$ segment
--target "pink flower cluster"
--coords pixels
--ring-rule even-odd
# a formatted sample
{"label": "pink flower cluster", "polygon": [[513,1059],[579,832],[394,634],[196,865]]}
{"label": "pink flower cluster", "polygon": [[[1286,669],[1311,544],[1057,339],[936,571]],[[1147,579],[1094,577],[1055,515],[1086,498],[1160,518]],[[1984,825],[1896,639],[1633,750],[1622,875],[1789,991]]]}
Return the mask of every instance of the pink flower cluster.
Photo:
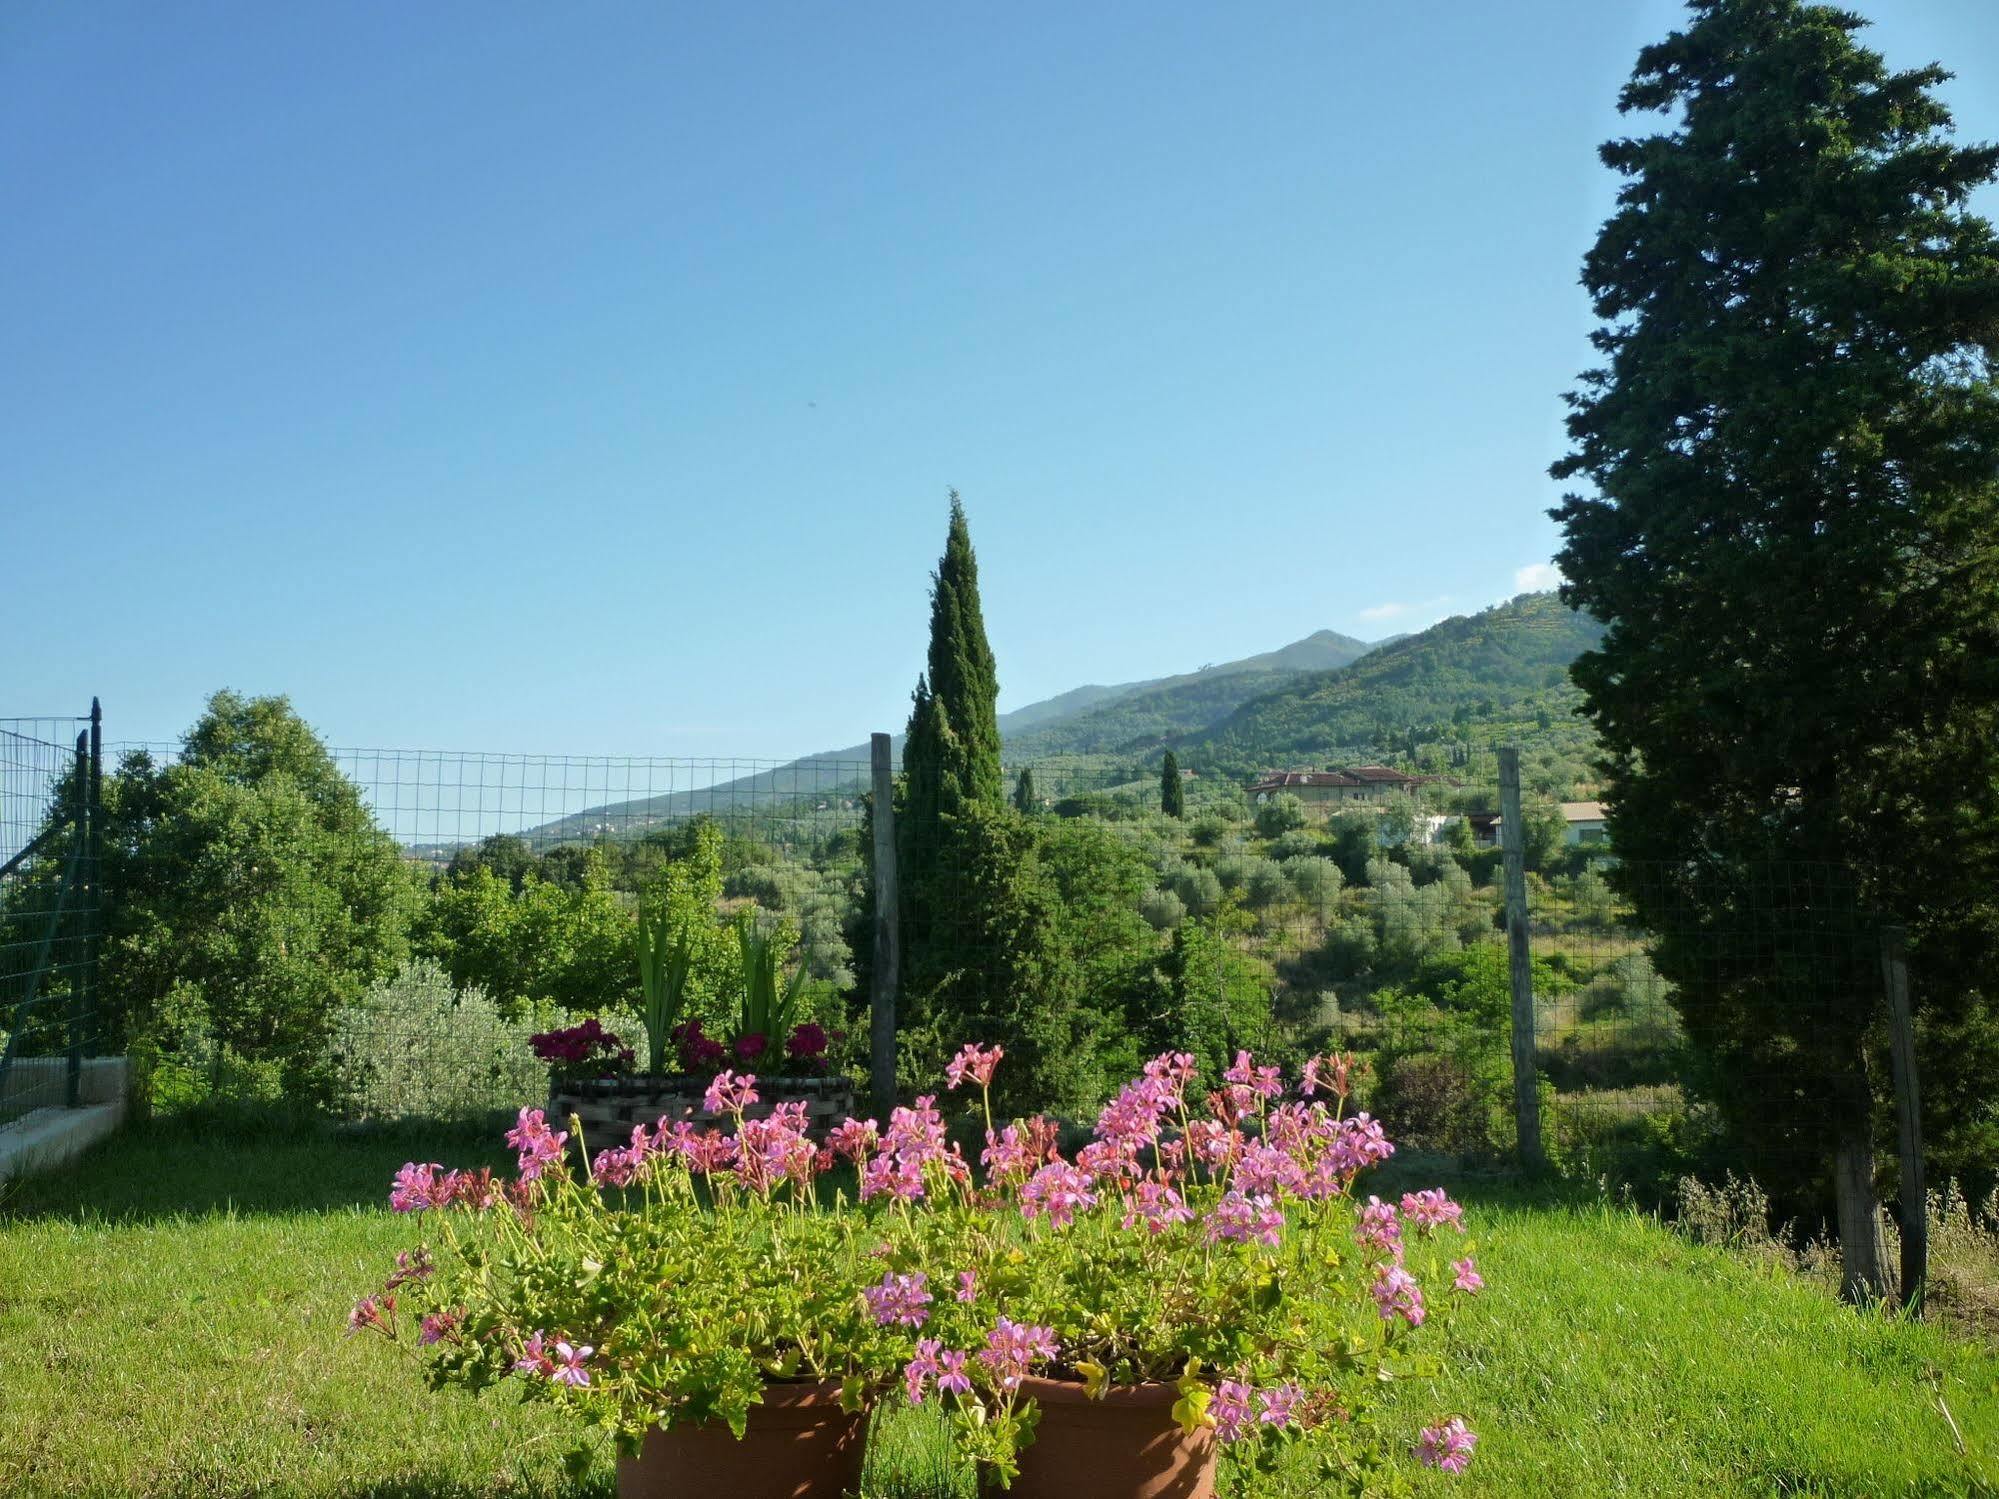
{"label": "pink flower cluster", "polygon": [[1467,1467],[1478,1439],[1475,1433],[1468,1429],[1463,1419],[1454,1417],[1448,1422],[1421,1430],[1416,1451],[1419,1461],[1427,1466],[1450,1472],[1461,1472]]}
{"label": "pink flower cluster", "polygon": [[863,1201],[884,1196],[903,1201],[918,1201],[927,1195],[926,1171],[940,1170],[953,1180],[969,1181],[971,1171],[955,1148],[946,1145],[944,1120],[935,1107],[935,1095],[918,1096],[913,1108],[897,1107],[891,1112],[889,1130],[875,1145],[875,1153],[862,1167],[859,1194]]}
{"label": "pink flower cluster", "polygon": [[1001,1047],[982,1048],[974,1043],[966,1043],[946,1067],[946,1079],[948,1088],[955,1091],[969,1080],[983,1090],[989,1088],[994,1071],[1005,1053]]}
{"label": "pink flower cluster", "polygon": [[544,1332],[537,1331],[524,1343],[521,1355],[513,1366],[517,1372],[545,1377],[558,1384],[585,1389],[590,1385],[590,1376],[584,1365],[595,1351],[591,1345],[573,1345],[566,1341],[557,1341],[549,1348]]}
{"label": "pink flower cluster", "polygon": [[929,1319],[928,1309],[934,1299],[927,1288],[926,1273],[900,1274],[890,1272],[878,1285],[865,1288],[863,1294],[877,1323],[883,1325],[896,1324],[919,1328]]}
{"label": "pink flower cluster", "polygon": [[568,1137],[567,1131],[553,1132],[548,1125],[543,1110],[523,1108],[519,1112],[516,1127],[506,1135],[506,1143],[517,1151],[519,1172],[523,1181],[535,1181],[549,1166],[561,1160]]}

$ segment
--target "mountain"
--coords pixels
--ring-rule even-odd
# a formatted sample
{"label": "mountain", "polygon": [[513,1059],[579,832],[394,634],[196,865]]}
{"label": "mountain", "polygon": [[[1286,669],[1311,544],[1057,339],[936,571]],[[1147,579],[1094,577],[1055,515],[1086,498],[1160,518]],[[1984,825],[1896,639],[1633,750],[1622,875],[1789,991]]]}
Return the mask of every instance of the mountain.
{"label": "mountain", "polygon": [[[1323,629],[1277,649],[1174,676],[1120,684],[1082,686],[998,715],[1008,765],[1052,755],[1103,753],[1158,743],[1163,737],[1205,729],[1249,699],[1307,672],[1320,672],[1358,660],[1378,645]],[[543,844],[592,835],[607,827],[636,829],[706,811],[777,804],[796,799],[831,796],[859,789],[867,781],[870,745],[863,744],[811,754],[699,789],[672,792],[582,811],[526,831],[523,836]],[[895,756],[901,758],[902,734],[892,740]]]}
{"label": "mountain", "polygon": [[1602,626],[1565,606],[1553,593],[1526,594],[1477,614],[1452,618],[1375,650],[1339,669],[1301,675],[1245,701],[1206,729],[1183,735],[1172,744],[1183,762],[1228,773],[1315,764],[1350,757],[1378,757],[1424,742],[1492,743],[1502,738],[1546,737],[1583,743],[1588,733],[1571,715],[1579,696],[1568,678],[1568,665],[1601,639]]}
{"label": "mountain", "polygon": [[1324,629],[1279,649],[1176,676],[1101,690],[1111,694],[1080,710],[1045,721],[1019,721],[1032,709],[1000,717],[1009,764],[1067,754],[1097,754],[1141,750],[1216,723],[1241,704],[1303,674],[1349,665],[1378,646]]}

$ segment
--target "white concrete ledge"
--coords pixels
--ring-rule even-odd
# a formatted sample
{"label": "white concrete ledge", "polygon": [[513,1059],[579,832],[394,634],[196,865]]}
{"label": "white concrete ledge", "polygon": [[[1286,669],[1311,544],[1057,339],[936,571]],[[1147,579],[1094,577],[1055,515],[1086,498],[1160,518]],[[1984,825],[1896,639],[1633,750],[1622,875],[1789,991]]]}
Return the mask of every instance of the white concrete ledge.
{"label": "white concrete ledge", "polygon": [[122,1095],[113,1101],[92,1104],[73,1109],[47,1107],[34,1110],[0,1128],[0,1180],[59,1167],[76,1158],[92,1145],[114,1133],[123,1120],[127,1105]]}
{"label": "white concrete ledge", "polygon": [[[17,1057],[0,1086],[0,1109],[64,1104],[67,1081],[67,1058],[59,1056],[43,1057]],[[129,1092],[130,1070],[128,1057],[84,1057],[79,1068],[79,1103],[85,1105],[122,1102]]]}

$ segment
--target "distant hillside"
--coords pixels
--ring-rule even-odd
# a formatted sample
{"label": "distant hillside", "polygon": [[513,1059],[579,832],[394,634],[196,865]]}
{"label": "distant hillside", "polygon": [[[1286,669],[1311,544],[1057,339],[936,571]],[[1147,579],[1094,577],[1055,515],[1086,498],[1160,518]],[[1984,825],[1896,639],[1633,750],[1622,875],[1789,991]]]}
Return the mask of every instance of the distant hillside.
{"label": "distant hillside", "polygon": [[1277,650],[1177,676],[1119,687],[1111,699],[1034,728],[1017,722],[1019,715],[1002,715],[1001,724],[1008,762],[1029,761],[1055,755],[1118,753],[1148,748],[1172,737],[1195,732],[1216,724],[1243,703],[1308,673],[1321,672],[1357,661],[1378,647],[1331,631],[1322,631]]}
{"label": "distant hillside", "polygon": [[[1376,646],[1326,629],[1277,649],[1170,677],[1113,685],[1085,685],[998,715],[1007,763],[1058,754],[1095,754],[1154,744],[1163,737],[1207,728],[1250,698],[1305,673],[1321,671],[1357,660]],[[864,743],[807,756],[697,790],[679,791],[585,810],[524,832],[540,845],[596,835],[607,827],[637,830],[707,811],[814,802],[853,794],[864,787],[871,747]],[[898,732],[891,743],[899,764],[903,738]]]}
{"label": "distant hillside", "polygon": [[1456,617],[1376,650],[1340,669],[1301,676],[1247,701],[1209,729],[1181,737],[1176,746],[1183,761],[1233,773],[1312,764],[1358,754],[1377,756],[1414,744],[1457,741],[1488,742],[1501,730],[1541,730],[1569,741],[1587,739],[1571,715],[1578,696],[1566,673],[1571,662],[1601,639],[1601,626],[1566,607],[1552,593],[1527,594],[1478,614]]}

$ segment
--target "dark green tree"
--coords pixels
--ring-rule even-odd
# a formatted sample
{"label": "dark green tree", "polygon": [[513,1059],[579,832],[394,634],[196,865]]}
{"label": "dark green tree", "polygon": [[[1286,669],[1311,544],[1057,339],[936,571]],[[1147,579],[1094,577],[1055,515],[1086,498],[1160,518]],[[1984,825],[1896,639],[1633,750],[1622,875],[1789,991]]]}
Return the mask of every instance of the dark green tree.
{"label": "dark green tree", "polygon": [[[1999,923],[1999,243],[1965,203],[1999,168],[1999,151],[1954,145],[1937,66],[1896,73],[1856,40],[1859,16],[1799,0],[1695,0],[1687,27],[1642,52],[1619,109],[1672,115],[1664,130],[1601,148],[1625,185],[1584,269],[1604,359],[1570,399],[1572,450],[1553,473],[1588,483],[1553,512],[1566,529],[1564,598],[1608,627],[1573,671],[1602,742],[1618,883],[1660,938],[1657,966],[1674,986],[1706,1093],[1768,1172],[1791,1160],[1818,1164],[1777,1187],[1817,1195],[1836,1156],[1840,1182],[1866,1181],[1883,1070],[1873,1041],[1881,987],[1862,907],[1906,920],[1914,931],[1927,1127],[1946,1170],[1994,1155],[1999,1131],[1989,1080],[1999,1073],[1992,960]],[[1847,1186],[1841,1218],[1855,1223],[1857,1186]]]}
{"label": "dark green tree", "polygon": [[218,1069],[224,1056],[271,1067],[292,1097],[309,1097],[330,1082],[328,1044],[335,1016],[405,958],[421,892],[393,839],[374,822],[357,789],[283,697],[251,698],[224,691],[212,697],[175,763],[161,765],[143,752],[129,757],[106,783],[105,883],[112,893],[103,968],[110,1025],[144,1054],[171,1059],[191,1040]]}
{"label": "dark green tree", "polygon": [[1016,811],[1027,814],[1037,810],[1037,797],[1031,767],[1023,767],[1016,781],[1012,803]]}
{"label": "dark green tree", "polygon": [[1185,792],[1176,754],[1171,750],[1167,750],[1164,757],[1161,774],[1161,809],[1166,815],[1176,818],[1185,817]]}
{"label": "dark green tree", "polygon": [[979,593],[977,566],[962,505],[952,490],[946,546],[932,581],[930,632],[926,671],[918,678],[903,754],[908,803],[898,825],[905,878],[921,882],[943,840],[942,820],[970,806],[999,807],[1004,795],[996,703],[998,691],[996,664],[986,636]]}

